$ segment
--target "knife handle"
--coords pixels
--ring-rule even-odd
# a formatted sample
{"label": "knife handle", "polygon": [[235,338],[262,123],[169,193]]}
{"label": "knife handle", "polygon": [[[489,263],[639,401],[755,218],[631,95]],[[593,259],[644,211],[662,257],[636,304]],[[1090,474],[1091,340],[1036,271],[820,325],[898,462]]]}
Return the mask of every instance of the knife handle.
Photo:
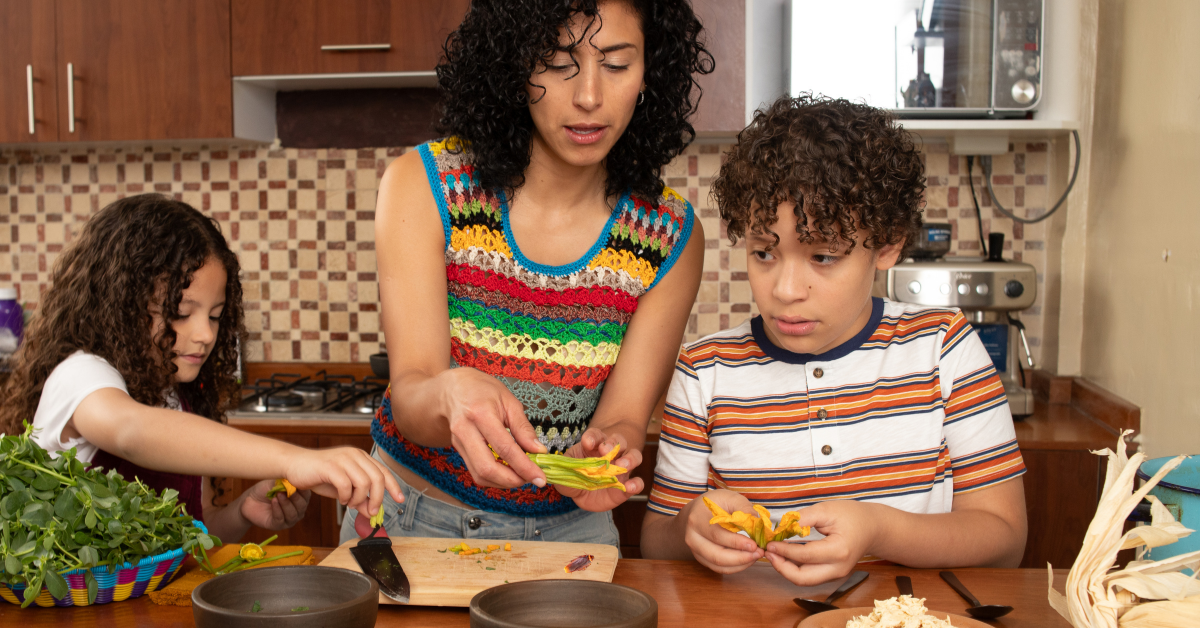
{"label": "knife handle", "polygon": [[913,591],[911,578],[907,576],[896,576],[896,582],[900,595],[906,595],[913,596]]}
{"label": "knife handle", "polygon": [[834,600],[839,598],[851,589],[859,584],[869,576],[868,572],[859,570],[852,573],[848,579],[825,600],[825,604],[832,604]]}
{"label": "knife handle", "polygon": [[976,607],[980,606],[979,600],[975,598],[951,571],[940,571],[938,575],[945,581],[961,596],[970,603],[972,607]]}

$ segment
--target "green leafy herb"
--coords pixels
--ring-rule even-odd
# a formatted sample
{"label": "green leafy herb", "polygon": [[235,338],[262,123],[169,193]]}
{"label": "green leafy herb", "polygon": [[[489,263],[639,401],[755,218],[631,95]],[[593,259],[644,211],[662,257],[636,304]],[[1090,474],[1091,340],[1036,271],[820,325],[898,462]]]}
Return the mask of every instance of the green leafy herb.
{"label": "green leafy herb", "polygon": [[258,600],[255,600],[251,608],[250,612],[256,613],[261,612],[262,608]]}
{"label": "green leafy herb", "polygon": [[309,606],[299,606],[301,607],[296,607],[291,609],[291,612],[304,612],[309,610]]}
{"label": "green leafy herb", "polygon": [[[201,556],[221,541],[197,528],[178,500],[178,492],[170,489],[159,494],[136,479],[129,483],[113,469],[107,472],[79,461],[73,448],[54,458],[32,440],[32,427],[27,424],[23,435],[0,436],[0,582],[12,586],[27,585],[29,590],[23,605],[28,607],[44,584],[55,599],[61,599],[69,593],[69,586],[62,574],[75,569],[107,566],[114,570],[127,562],[135,565],[150,556],[177,549]],[[99,586],[90,572],[84,574],[90,604],[95,601]]]}

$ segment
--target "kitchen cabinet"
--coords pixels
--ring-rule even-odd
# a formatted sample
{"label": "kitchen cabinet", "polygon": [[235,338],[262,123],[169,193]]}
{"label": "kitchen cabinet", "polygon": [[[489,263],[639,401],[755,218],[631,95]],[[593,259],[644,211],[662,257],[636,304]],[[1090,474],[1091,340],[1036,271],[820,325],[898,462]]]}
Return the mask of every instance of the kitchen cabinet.
{"label": "kitchen cabinet", "polygon": [[470,0],[337,0],[232,0],[232,66],[234,76],[265,75],[292,75],[377,72],[431,72],[439,60],[445,38],[460,25]]}
{"label": "kitchen cabinet", "polygon": [[[232,93],[230,69],[230,29],[228,0],[14,0],[0,0],[4,21],[0,27],[0,58],[17,60],[0,70],[0,122],[0,142],[104,141],[231,137],[232,133]],[[30,135],[28,121],[30,82],[34,104],[35,132]]]}
{"label": "kitchen cabinet", "polygon": [[57,69],[55,57],[55,3],[42,0],[0,0],[0,69],[0,143],[58,141]]}

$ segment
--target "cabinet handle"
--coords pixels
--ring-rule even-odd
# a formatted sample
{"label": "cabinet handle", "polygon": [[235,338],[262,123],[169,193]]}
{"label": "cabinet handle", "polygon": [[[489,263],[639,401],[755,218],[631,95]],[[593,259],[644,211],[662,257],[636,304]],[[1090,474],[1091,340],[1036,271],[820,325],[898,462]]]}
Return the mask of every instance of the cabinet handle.
{"label": "cabinet handle", "polygon": [[323,51],[338,52],[368,51],[381,50],[390,50],[392,44],[388,43],[380,44],[341,45],[323,45],[319,48]]}
{"label": "cabinet handle", "polygon": [[75,124],[76,120],[75,113],[74,88],[74,82],[73,63],[67,63],[67,73],[68,83],[67,87],[68,95],[68,123],[69,133],[75,133]]}
{"label": "cabinet handle", "polygon": [[27,97],[29,134],[35,135],[35,119],[34,104],[33,81],[33,69],[31,63],[27,67],[26,79],[27,77]]}

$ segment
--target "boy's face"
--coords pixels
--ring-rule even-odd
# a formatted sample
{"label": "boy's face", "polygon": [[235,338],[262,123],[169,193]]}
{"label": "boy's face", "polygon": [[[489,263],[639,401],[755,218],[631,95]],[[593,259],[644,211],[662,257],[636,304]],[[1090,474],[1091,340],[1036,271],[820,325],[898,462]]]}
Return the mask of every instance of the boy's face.
{"label": "boy's face", "polygon": [[778,204],[776,222],[769,230],[780,237],[777,245],[770,234],[747,233],[748,276],[754,299],[762,316],[765,330],[771,342],[780,348],[796,353],[821,354],[847,341],[864,328],[871,316],[870,294],[876,271],[891,268],[898,260],[902,244],[889,245],[877,250],[868,250],[861,244],[863,233],[856,234],[856,245],[848,255],[844,243],[837,252],[830,251],[829,243],[821,240],[806,244],[798,239],[794,202]]}

